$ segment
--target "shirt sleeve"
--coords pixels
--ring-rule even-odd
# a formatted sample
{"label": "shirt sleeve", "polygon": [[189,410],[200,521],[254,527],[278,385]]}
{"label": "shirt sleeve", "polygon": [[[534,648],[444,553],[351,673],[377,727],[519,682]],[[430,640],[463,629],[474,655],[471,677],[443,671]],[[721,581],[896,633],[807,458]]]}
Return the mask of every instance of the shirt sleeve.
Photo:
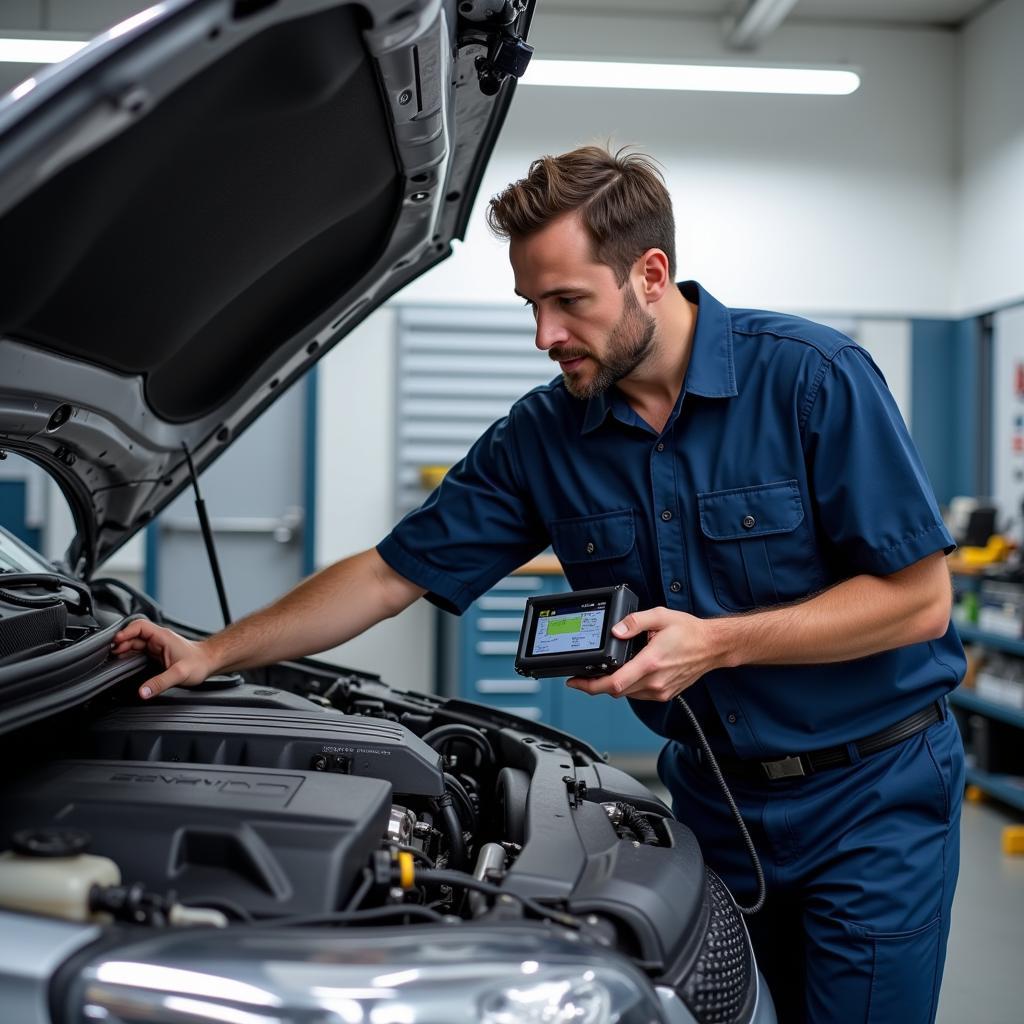
{"label": "shirt sleeve", "polygon": [[817,525],[834,557],[851,574],[889,575],[937,551],[951,552],[956,545],[942,521],[933,491],[914,444],[881,372],[864,349],[852,344],[822,362],[805,402],[803,436]]}
{"label": "shirt sleeve", "polygon": [[495,423],[477,440],[463,460],[451,469],[423,505],[406,515],[376,547],[380,555],[399,574],[428,591],[426,598],[445,610],[460,614],[482,593],[547,547],[548,541],[519,472],[511,414]]}

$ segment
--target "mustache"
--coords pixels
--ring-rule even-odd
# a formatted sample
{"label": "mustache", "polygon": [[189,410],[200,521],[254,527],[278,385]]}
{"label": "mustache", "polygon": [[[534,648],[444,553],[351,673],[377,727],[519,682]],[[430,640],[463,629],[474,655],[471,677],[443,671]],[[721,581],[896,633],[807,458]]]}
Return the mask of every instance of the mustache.
{"label": "mustache", "polygon": [[560,362],[564,362],[590,355],[587,351],[567,348],[553,348],[549,352],[549,356],[553,361]]}

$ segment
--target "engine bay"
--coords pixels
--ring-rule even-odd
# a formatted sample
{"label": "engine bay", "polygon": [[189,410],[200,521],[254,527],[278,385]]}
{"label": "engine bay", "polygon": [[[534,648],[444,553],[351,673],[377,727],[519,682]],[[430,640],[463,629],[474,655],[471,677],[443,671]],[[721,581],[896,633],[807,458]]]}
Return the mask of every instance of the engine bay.
{"label": "engine bay", "polygon": [[[743,924],[729,893],[706,868],[693,834],[643,785],[571,735],[472,702],[395,689],[374,677],[307,660],[211,679],[196,688],[175,688],[144,704],[135,691],[151,670],[143,658],[112,659],[107,634],[125,621],[120,616],[37,658],[23,659],[8,692],[75,692],[78,696],[7,731],[2,756],[8,761],[0,802],[0,911],[50,915],[132,929],[199,925],[248,929],[270,927],[382,928],[423,924],[532,927],[628,957],[654,979],[678,989],[691,1007],[709,991],[737,1018],[751,998],[753,965]],[[46,670],[55,657],[66,659],[63,670]]]}

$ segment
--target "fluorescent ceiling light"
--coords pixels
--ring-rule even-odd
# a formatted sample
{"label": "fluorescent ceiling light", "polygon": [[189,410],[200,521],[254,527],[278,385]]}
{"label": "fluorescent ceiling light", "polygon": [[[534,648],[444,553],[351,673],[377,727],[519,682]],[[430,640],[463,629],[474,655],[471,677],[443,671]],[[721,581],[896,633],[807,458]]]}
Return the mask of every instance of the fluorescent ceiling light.
{"label": "fluorescent ceiling light", "polygon": [[834,95],[849,95],[860,86],[860,75],[850,70],[752,66],[726,66],[703,64],[662,64],[597,61],[533,59],[521,81],[523,85],[631,89]]}
{"label": "fluorescent ceiling light", "polygon": [[71,56],[86,45],[86,41],[60,39],[0,37],[0,62],[9,62],[39,64],[56,63],[64,60]]}

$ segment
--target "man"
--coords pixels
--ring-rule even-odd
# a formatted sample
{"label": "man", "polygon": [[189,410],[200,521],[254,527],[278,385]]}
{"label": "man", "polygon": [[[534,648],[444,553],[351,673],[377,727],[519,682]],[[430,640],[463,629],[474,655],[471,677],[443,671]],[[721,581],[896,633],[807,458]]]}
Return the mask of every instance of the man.
{"label": "man", "polygon": [[228,669],[240,669],[328,649],[423,596],[456,612],[551,542],[573,588],[628,583],[645,608],[615,627],[621,637],[648,632],[649,644],[632,662],[602,680],[568,680],[576,689],[628,698],[639,717],[668,740],[658,765],[680,818],[698,834],[707,859],[742,899],[755,889],[747,854],[676,696],[684,693],[718,754],[765,865],[769,896],[764,910],[747,921],[782,1021],[930,1021],[934,1016],[958,863],[958,821],[963,782],[962,748],[944,699],[963,674],[963,652],[950,625],[950,584],[943,556],[953,545],[905,427],[879,372],[863,350],[830,328],[780,314],[726,308],[693,281],[675,286],[674,226],[669,195],[649,159],[588,147],[533,163],[528,176],[491,201],[489,222],[509,243],[517,291],[536,316],[536,345],[559,363],[563,376],[525,396],[481,438],[423,506],[406,517],[378,547],[330,566],[264,610],[197,644],[145,622],[120,632],[114,651],[149,650],[166,668],[141,688],[142,697]]}

